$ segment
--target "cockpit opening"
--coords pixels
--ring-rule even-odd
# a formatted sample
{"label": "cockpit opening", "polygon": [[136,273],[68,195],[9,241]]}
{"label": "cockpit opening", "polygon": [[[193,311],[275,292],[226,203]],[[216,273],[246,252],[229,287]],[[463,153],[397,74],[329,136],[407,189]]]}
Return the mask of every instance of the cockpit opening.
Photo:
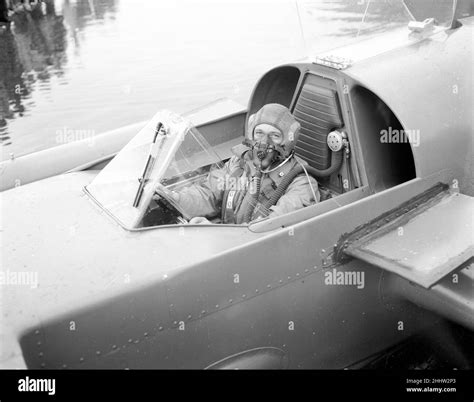
{"label": "cockpit opening", "polygon": [[415,165],[411,146],[417,146],[419,141],[419,132],[414,128],[404,128],[391,109],[376,95],[365,87],[358,85],[351,89],[351,100],[354,113],[354,117],[369,184],[376,191],[381,191],[410,180],[416,177]]}
{"label": "cockpit opening", "polygon": [[[413,156],[409,140],[417,139],[406,134],[402,125],[387,105],[373,93],[360,85],[353,86],[350,91],[354,127],[350,126],[341,106],[337,82],[333,79],[308,73],[301,80],[299,68],[285,66],[271,71],[261,79],[251,98],[245,131],[243,115],[228,118],[237,120],[230,124],[228,119],[215,122],[202,132],[188,119],[170,112],[159,112],[123,150],[109,163],[85,190],[125,228],[134,230],[146,227],[192,223],[246,224],[277,217],[278,222],[285,220],[285,224],[326,211],[330,204],[340,206],[364,196],[361,187],[367,185],[376,191],[381,191],[416,177]],[[357,136],[361,150],[360,158],[354,158],[349,136]],[[356,177],[357,165],[364,162],[367,184]],[[319,206],[324,201],[336,198],[337,202]],[[252,113],[262,102],[264,106]],[[307,211],[297,213],[300,208]]]}

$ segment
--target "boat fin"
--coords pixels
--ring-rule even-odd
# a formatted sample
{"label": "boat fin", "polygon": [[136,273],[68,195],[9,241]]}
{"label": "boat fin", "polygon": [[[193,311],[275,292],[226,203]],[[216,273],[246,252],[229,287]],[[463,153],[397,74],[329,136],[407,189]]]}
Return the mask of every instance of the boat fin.
{"label": "boat fin", "polygon": [[474,258],[474,232],[473,228],[474,198],[466,195],[450,191],[448,186],[440,183],[426,192],[410,200],[398,208],[387,213],[364,225],[342,239],[343,244],[341,252],[348,256],[359,259],[401,276],[425,288],[430,288],[444,277]]}

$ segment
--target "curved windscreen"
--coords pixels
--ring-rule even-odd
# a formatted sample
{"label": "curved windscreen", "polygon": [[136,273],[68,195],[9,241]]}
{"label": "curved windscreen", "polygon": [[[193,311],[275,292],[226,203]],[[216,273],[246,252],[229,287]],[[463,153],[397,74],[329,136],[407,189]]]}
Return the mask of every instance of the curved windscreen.
{"label": "curved windscreen", "polygon": [[189,121],[178,115],[167,111],[163,111],[156,114],[151,120],[94,179],[85,189],[94,198],[96,202],[123,225],[127,228],[136,228],[144,225],[142,221],[149,219],[150,209],[158,209],[160,216],[155,218],[155,224],[167,224],[178,223],[181,215],[180,206],[166,201],[166,197],[159,197],[160,204],[154,201],[156,188],[178,188],[202,179],[212,166],[217,169],[221,168],[220,159],[200,133]]}
{"label": "curved windscreen", "polygon": [[[435,18],[437,26],[450,27],[454,16],[456,2],[452,0],[301,0],[296,2],[302,37],[305,43],[307,55],[311,57],[341,47],[345,47],[366,39],[401,30],[407,30],[408,23],[413,20],[423,21],[428,18]],[[464,1],[458,0],[458,4]]]}
{"label": "curved windscreen", "polygon": [[423,21],[429,18],[434,18],[439,25],[450,27],[453,25],[453,20],[459,17],[456,12],[456,9],[461,10],[466,8],[466,4],[471,0],[422,0],[424,1],[416,0],[404,0],[405,5],[412,18],[417,21]]}
{"label": "curved windscreen", "polygon": [[406,26],[411,19],[404,5],[402,0],[383,1],[377,0],[329,0],[297,1],[301,25],[308,56],[313,56],[322,52],[349,45],[368,38],[395,30]]}

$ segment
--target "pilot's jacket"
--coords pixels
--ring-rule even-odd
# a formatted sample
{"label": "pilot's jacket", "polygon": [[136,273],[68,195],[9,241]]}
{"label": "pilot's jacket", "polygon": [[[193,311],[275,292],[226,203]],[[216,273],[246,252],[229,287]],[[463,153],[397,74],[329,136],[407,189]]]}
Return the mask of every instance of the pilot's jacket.
{"label": "pilot's jacket", "polygon": [[[221,214],[222,223],[235,223],[239,224],[244,222],[243,209],[244,199],[252,198],[246,194],[250,191],[252,178],[255,174],[256,170],[252,162],[244,157],[233,156],[224,166],[224,168],[212,170],[203,184],[186,188],[177,193],[178,201],[182,209],[191,217],[201,216],[208,217],[214,217]],[[262,175],[258,200],[252,216],[251,220],[267,216],[273,217],[297,210],[320,200],[317,181],[312,177],[303,173],[295,177],[277,203],[266,210],[262,204],[269,199],[284,177],[302,162],[293,157],[277,169]]]}

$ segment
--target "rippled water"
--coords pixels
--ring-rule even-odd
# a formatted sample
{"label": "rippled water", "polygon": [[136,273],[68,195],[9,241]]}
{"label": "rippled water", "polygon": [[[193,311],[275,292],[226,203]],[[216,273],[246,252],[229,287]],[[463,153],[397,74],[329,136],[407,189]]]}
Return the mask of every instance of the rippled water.
{"label": "rippled water", "polygon": [[75,0],[45,0],[42,6],[13,14],[11,26],[0,26],[0,140],[3,160],[13,154],[17,156],[58,145],[60,134],[71,130],[79,135],[92,135],[150,118],[158,109],[167,108],[182,113],[222,97],[228,97],[245,104],[256,81],[266,70],[278,64],[303,58],[311,47],[311,52],[328,49],[354,39],[357,34],[363,37],[407,21],[400,0],[373,1],[369,6],[365,0],[315,1],[300,2],[298,8],[295,1],[217,1]]}

